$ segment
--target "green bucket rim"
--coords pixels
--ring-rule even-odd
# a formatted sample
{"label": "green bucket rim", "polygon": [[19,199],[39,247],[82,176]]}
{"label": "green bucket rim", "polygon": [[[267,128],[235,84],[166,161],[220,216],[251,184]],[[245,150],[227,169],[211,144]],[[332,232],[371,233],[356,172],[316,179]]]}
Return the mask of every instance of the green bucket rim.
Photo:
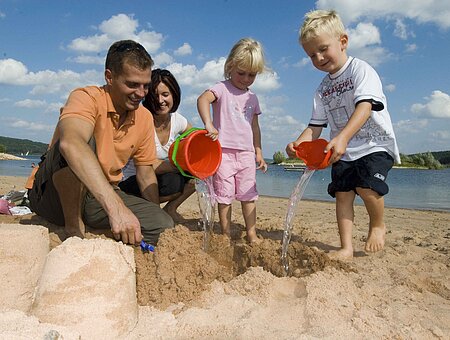
{"label": "green bucket rim", "polygon": [[205,130],[200,128],[192,127],[192,128],[186,131],[177,137],[174,143],[173,142],[173,147],[171,159],[173,163],[178,169],[182,175],[186,177],[196,179],[200,179],[196,177],[186,173],[178,163],[176,159],[176,157],[180,141],[184,138],[190,134],[195,131],[201,130]]}

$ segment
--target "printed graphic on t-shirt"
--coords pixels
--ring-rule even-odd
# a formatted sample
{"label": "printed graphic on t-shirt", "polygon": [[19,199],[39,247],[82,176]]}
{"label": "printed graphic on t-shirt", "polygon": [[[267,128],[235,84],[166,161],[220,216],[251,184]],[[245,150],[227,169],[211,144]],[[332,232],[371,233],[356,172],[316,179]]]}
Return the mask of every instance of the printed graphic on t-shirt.
{"label": "printed graphic on t-shirt", "polygon": [[342,106],[332,110],[329,110],[330,115],[329,116],[329,121],[333,123],[330,123],[335,126],[337,130],[342,130],[346,125],[350,117],[347,111],[345,106]]}
{"label": "printed graphic on t-shirt", "polygon": [[253,107],[250,105],[246,105],[242,108],[240,107],[238,103],[230,99],[229,106],[231,109],[231,116],[233,120],[244,120],[248,122],[251,122],[252,117],[253,113]]}
{"label": "printed graphic on t-shirt", "polygon": [[[327,113],[329,122],[339,131],[345,128],[353,112],[347,112],[347,108],[351,107],[347,101],[353,101],[353,94],[349,95],[349,90],[352,94],[354,90],[354,85],[350,76],[340,81],[338,81],[328,78],[323,81],[319,90],[324,108]],[[383,129],[370,117],[353,138],[356,141],[367,143],[371,141],[385,141],[388,137],[387,132]]]}

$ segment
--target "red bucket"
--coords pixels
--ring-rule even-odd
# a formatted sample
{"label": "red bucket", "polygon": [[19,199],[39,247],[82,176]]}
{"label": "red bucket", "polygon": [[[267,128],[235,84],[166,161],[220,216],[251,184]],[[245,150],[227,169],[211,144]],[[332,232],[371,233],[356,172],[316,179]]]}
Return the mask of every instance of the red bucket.
{"label": "red bucket", "polygon": [[194,177],[202,180],[212,175],[217,171],[222,159],[222,153],[221,146],[218,140],[214,141],[210,138],[206,136],[207,131],[203,129],[193,128],[180,135],[177,139],[171,146],[169,150],[169,158],[172,164],[178,168],[182,174],[188,177]]}
{"label": "red bucket", "polygon": [[306,141],[301,143],[295,148],[297,157],[303,160],[308,168],[315,169],[323,169],[328,167],[330,158],[332,154],[332,150],[330,150],[326,153],[324,153],[325,148],[329,142],[324,139],[317,139],[312,141]]}

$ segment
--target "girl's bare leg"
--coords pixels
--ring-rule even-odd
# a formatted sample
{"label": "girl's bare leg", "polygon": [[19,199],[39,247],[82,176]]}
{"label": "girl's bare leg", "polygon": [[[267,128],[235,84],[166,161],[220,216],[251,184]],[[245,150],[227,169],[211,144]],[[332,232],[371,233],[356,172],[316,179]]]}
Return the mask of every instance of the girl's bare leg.
{"label": "girl's bare leg", "polygon": [[241,205],[244,219],[246,227],[247,236],[247,240],[249,243],[258,242],[259,240],[256,233],[256,205],[254,201],[247,201],[245,202],[241,202]]}
{"label": "girl's bare leg", "polygon": [[230,227],[231,223],[231,215],[232,211],[231,204],[226,204],[218,203],[219,220],[222,232],[222,234],[231,237]]}

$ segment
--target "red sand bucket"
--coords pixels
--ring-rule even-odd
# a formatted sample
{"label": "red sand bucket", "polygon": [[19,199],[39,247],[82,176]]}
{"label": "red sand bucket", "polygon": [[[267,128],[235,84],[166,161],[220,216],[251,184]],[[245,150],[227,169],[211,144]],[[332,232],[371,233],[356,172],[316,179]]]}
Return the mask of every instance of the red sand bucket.
{"label": "red sand bucket", "polygon": [[222,159],[222,153],[221,146],[218,140],[214,141],[210,138],[206,136],[207,132],[205,129],[193,128],[179,136],[169,149],[169,158],[172,164],[175,165],[184,176],[193,178],[197,178],[202,180],[212,175],[217,171]]}
{"label": "red sand bucket", "polygon": [[323,152],[328,143],[325,139],[317,139],[312,141],[306,141],[301,143],[295,148],[297,157],[303,160],[308,168],[315,169],[324,169],[329,165],[329,161],[332,154],[332,150],[330,150],[326,153]]}

